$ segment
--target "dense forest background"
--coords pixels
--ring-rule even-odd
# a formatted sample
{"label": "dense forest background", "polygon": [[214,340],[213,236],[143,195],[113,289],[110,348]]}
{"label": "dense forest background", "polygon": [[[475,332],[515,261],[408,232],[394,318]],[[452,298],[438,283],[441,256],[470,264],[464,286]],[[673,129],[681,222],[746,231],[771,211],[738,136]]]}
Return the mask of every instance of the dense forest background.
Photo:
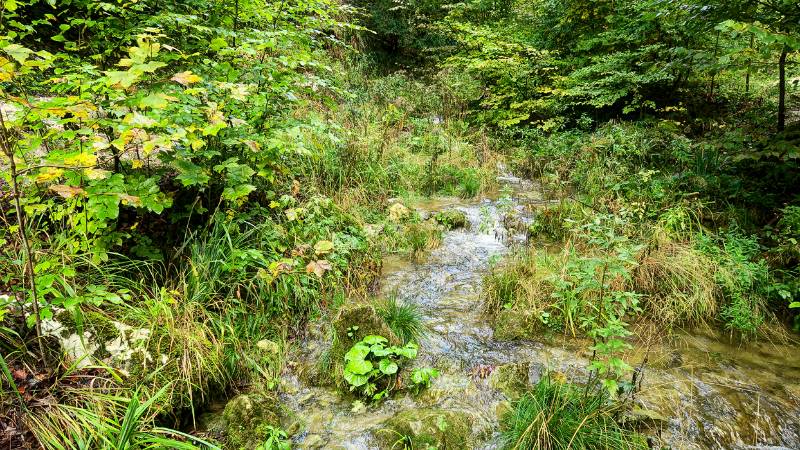
{"label": "dense forest background", "polygon": [[[257,386],[270,392],[278,388],[286,354],[305,336],[308,324],[324,322],[350,301],[372,298],[384,255],[425,253],[457,219],[441,216],[429,221],[394,205],[394,199],[438,195],[474,198],[497,193],[498,166],[538,182],[553,204],[522,225],[509,210],[504,225],[526,233],[531,243],[486,276],[485,313],[512,340],[546,331],[590,338],[597,394],[609,404],[631,393],[632,362],[622,354],[637,340],[630,323],[650,322],[665,330],[703,325],[719,329],[732,342],[794,341],[800,304],[800,10],[795,0],[588,0],[465,0],[386,0],[172,1],[4,0],[0,5],[0,389],[0,448],[192,448],[217,445],[238,448],[233,436],[190,435],[187,426],[205,404]],[[337,368],[334,382],[371,399],[371,372]],[[287,433],[273,426],[260,430],[264,449],[287,448]],[[414,344],[415,318],[389,321],[397,335]],[[417,354],[396,346],[391,365]],[[563,249],[556,258],[534,242]],[[519,448],[551,448],[526,440]],[[509,426],[509,443],[524,440]],[[624,443],[638,439],[618,430]],[[419,374],[418,390],[431,383]]]}

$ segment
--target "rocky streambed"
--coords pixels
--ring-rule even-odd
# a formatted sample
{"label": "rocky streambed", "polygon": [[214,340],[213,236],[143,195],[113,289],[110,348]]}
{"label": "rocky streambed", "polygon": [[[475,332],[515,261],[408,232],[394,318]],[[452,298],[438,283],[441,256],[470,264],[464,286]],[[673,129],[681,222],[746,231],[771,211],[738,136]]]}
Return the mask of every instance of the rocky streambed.
{"label": "rocky streambed", "polygon": [[[236,408],[279,420],[297,448],[364,449],[391,448],[401,437],[408,436],[415,442],[443,449],[499,449],[499,418],[510,406],[510,401],[548,372],[569,379],[585,379],[590,356],[586,342],[558,336],[532,340],[503,341],[495,339],[493,330],[481,311],[481,284],[485,273],[505,254],[524,239],[504,224],[499,210],[517,209],[523,220],[545,204],[534,184],[510,176],[500,180],[513,193],[500,204],[497,199],[466,201],[454,198],[439,198],[412,206],[424,213],[456,209],[466,216],[469,226],[446,232],[439,247],[418,260],[390,256],[384,262],[381,292],[420,307],[428,330],[413,367],[437,367],[442,374],[419,396],[400,394],[375,406],[358,402],[323,381],[331,379],[324,358],[329,358],[330,326],[315,324],[306,339],[290,353],[277,396],[227,407],[226,413],[250,423]],[[800,363],[797,346],[764,342],[741,347],[728,342],[725,336],[694,331],[635,347],[637,354],[628,355],[628,360],[638,364],[646,356],[642,386],[629,419],[639,422],[656,447],[688,449],[800,448]],[[351,317],[368,322],[375,311],[361,304]],[[347,305],[336,320],[347,326]],[[259,401],[274,404],[267,412],[259,409]]]}

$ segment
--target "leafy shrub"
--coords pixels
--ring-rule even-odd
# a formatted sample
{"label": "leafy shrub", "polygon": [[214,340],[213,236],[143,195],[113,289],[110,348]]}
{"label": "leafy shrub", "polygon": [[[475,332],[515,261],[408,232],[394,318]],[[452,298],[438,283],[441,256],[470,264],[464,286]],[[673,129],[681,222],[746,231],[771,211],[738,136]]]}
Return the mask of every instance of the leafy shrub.
{"label": "leafy shrub", "polygon": [[356,391],[360,395],[377,402],[388,395],[394,387],[398,372],[404,361],[416,358],[418,346],[410,342],[401,347],[395,346],[386,346],[388,340],[381,336],[369,335],[354,345],[344,356],[345,365],[343,371],[344,379],[350,387],[350,391]]}
{"label": "leafy shrub", "polygon": [[767,317],[766,298],[771,281],[769,270],[765,260],[760,259],[761,249],[756,237],[743,235],[733,228],[716,237],[700,236],[698,244],[701,251],[715,260],[718,267],[716,279],[724,294],[725,302],[720,311],[720,318],[728,329],[739,333],[744,337],[751,337],[756,335]]}
{"label": "leafy shrub", "polygon": [[590,387],[580,388],[569,384],[556,382],[546,376],[536,384],[532,390],[513,403],[512,409],[501,418],[501,437],[505,449],[565,449],[569,448],[592,449],[648,449],[646,441],[643,437],[622,428],[615,420],[617,408],[609,403],[605,391],[594,391]]}

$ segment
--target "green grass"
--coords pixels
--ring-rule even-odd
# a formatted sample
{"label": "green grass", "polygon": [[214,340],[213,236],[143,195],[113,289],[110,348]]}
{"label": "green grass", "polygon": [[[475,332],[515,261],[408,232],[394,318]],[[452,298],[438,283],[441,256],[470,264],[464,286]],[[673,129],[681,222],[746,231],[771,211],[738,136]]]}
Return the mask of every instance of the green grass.
{"label": "green grass", "polygon": [[502,430],[501,435],[504,448],[516,450],[607,449],[648,449],[645,439],[639,435],[624,429],[615,421],[616,410],[603,393],[590,391],[565,383],[556,382],[546,377],[513,404],[512,409],[503,416],[501,422]]}
{"label": "green grass", "polygon": [[390,297],[382,302],[378,307],[378,311],[392,331],[405,343],[414,342],[419,342],[420,338],[424,336],[426,330],[422,320],[422,316],[421,312],[416,304],[400,302],[396,297]]}

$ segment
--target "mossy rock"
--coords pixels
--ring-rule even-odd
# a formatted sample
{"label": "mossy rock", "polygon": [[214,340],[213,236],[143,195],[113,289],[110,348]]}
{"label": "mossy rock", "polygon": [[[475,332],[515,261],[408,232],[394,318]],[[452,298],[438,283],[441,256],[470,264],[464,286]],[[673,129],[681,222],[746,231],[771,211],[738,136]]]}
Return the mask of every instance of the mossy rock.
{"label": "mossy rock", "polygon": [[491,375],[489,381],[491,387],[500,391],[510,399],[516,399],[522,396],[530,386],[529,381],[529,364],[518,363],[516,364],[508,364],[497,366]]}
{"label": "mossy rock", "polygon": [[535,338],[539,334],[537,328],[532,326],[525,316],[525,312],[514,309],[503,309],[497,313],[493,323],[493,337],[498,341],[529,340]]}
{"label": "mossy rock", "polygon": [[329,363],[332,367],[335,384],[342,386],[344,382],[342,374],[344,354],[354,345],[368,335],[377,335],[385,337],[391,345],[402,345],[401,341],[395,334],[377,311],[374,306],[363,302],[344,304],[335,317],[332,324],[334,336],[328,359]]}
{"label": "mossy rock", "polygon": [[249,393],[236,396],[227,403],[220,419],[215,422],[211,431],[221,432],[225,439],[226,444],[225,448],[233,450],[252,449],[263,443],[268,434],[268,427],[280,427],[280,417],[277,399],[273,394],[265,393]]}
{"label": "mossy rock", "polygon": [[425,449],[434,447],[438,450],[449,450],[473,448],[472,430],[474,419],[465,412],[440,409],[413,409],[400,412],[384,423],[384,428],[377,433],[382,448],[389,449],[400,439],[406,439],[416,448]]}
{"label": "mossy rock", "polygon": [[463,211],[452,209],[435,213],[433,216],[433,220],[447,229],[450,230],[462,228],[467,228],[469,225],[466,215]]}

